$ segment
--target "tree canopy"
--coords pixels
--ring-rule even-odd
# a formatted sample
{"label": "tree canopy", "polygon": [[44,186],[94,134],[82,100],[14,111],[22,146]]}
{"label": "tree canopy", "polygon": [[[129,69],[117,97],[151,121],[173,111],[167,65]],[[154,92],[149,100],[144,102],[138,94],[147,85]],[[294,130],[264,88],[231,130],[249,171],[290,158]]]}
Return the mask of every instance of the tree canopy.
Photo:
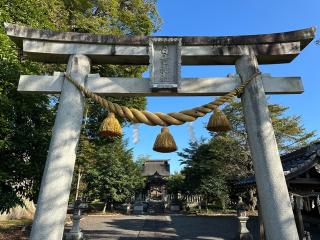
{"label": "tree canopy", "polygon": [[99,147],[94,160],[85,170],[84,181],[86,183],[86,187],[84,191],[84,194],[91,199],[98,199],[110,203],[129,201],[131,196],[134,196],[135,191],[142,188],[144,181],[141,175],[141,170],[139,166],[132,161],[132,151],[127,149],[126,144],[121,141],[119,138],[117,143],[111,142],[103,146]]}
{"label": "tree canopy", "polygon": [[[6,36],[3,23],[7,22],[25,25],[35,28],[49,29],[59,31],[71,31],[118,35],[147,35],[157,30],[161,23],[154,0],[136,0],[132,1],[114,0],[41,0],[27,0],[23,1],[13,0],[1,0],[0,5],[0,129],[0,212],[8,210],[18,203],[22,203],[22,198],[26,197],[36,201],[40,182],[46,158],[56,107],[57,98],[53,96],[38,95],[34,94],[24,95],[16,91],[20,74],[42,74],[65,70],[66,65],[44,64],[32,62],[24,59],[20,51],[10,39]],[[111,140],[101,140],[97,135],[98,123],[107,112],[91,102],[87,101],[86,129],[82,133],[79,152],[83,151],[76,160],[78,165],[85,164],[85,162],[93,157],[93,151],[98,151],[98,147]],[[113,65],[105,66],[100,65],[92,67],[92,72],[98,73],[109,76],[140,76],[146,68],[139,66],[117,66]],[[136,107],[141,109],[145,107],[145,98],[113,98],[113,101],[132,107]],[[124,145],[116,141],[124,149],[120,150],[126,152]]]}
{"label": "tree canopy", "polygon": [[[243,115],[241,108],[241,103],[235,100],[223,109],[233,127],[232,131],[221,133],[212,133],[212,137],[208,141],[202,140],[199,142],[190,143],[188,147],[178,154],[181,158],[181,162],[184,166],[182,173],[185,177],[185,188],[189,189],[191,193],[202,194],[212,199],[220,200],[222,204],[226,202],[231,189],[229,184],[231,180],[238,179],[253,174],[253,166],[246,134]],[[270,104],[269,108],[274,129],[280,152],[285,153],[305,145],[314,139],[315,135],[314,131],[309,132],[304,129],[301,123],[301,118],[298,116],[288,116],[285,111],[289,108],[276,104]]]}

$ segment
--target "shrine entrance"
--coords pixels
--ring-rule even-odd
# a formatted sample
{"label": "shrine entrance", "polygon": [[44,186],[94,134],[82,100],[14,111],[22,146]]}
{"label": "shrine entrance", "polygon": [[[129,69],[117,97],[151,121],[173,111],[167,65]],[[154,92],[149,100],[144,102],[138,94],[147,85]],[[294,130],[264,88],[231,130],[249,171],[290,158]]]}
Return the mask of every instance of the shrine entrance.
{"label": "shrine entrance", "polygon": [[142,170],[142,176],[146,177],[145,187],[141,193],[137,200],[146,204],[144,211],[148,213],[164,213],[166,206],[167,202],[166,177],[170,176],[170,166],[167,160],[146,160],[143,165]]}
{"label": "shrine entrance", "polygon": [[148,188],[150,193],[149,194],[151,200],[160,200],[164,199],[165,195],[165,183],[163,178],[157,173],[153,176],[151,177],[147,183],[147,188]]}
{"label": "shrine entrance", "polygon": [[[76,155],[76,148],[79,137],[83,115],[83,96],[90,97],[112,112],[131,121],[160,126],[180,125],[212,112],[219,112],[218,107],[236,96],[241,97],[249,143],[255,172],[262,217],[268,240],[298,240],[298,234],[287,189],[276,141],[267,106],[266,94],[291,94],[304,92],[300,77],[273,77],[268,74],[260,74],[259,64],[275,64],[292,62],[315,36],[315,28],[281,33],[244,36],[210,37],[159,37],[137,36],[108,36],[80,33],[59,33],[46,30],[38,30],[11,24],[5,24],[7,35],[23,50],[23,54],[31,60],[49,63],[68,63],[66,74],[57,72],[50,76],[20,76],[18,91],[28,93],[61,94],[47,159],[31,234],[31,240],[58,240],[62,239],[65,219]],[[114,104],[103,99],[101,95],[152,96],[188,96],[223,96],[212,102],[196,108],[169,114],[142,112]],[[90,74],[90,67],[94,64],[150,65],[150,78],[141,79],[101,77],[97,74]],[[235,65],[237,74],[233,74],[223,78],[181,78],[181,65]],[[159,145],[154,148],[160,151],[168,151],[168,149]],[[167,134],[167,129],[163,127],[163,135]],[[176,149],[172,143],[170,150]],[[209,131],[217,126],[208,127]]]}

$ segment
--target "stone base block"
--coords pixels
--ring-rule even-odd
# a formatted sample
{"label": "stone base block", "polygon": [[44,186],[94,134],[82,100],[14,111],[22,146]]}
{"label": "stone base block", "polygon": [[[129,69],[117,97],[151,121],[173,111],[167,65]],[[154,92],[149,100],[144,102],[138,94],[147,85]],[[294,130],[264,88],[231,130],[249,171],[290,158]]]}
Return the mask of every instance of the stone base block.
{"label": "stone base block", "polygon": [[175,212],[180,211],[180,206],[178,205],[171,205],[170,207],[170,211],[174,211]]}
{"label": "stone base block", "polygon": [[143,214],[143,205],[140,203],[135,203],[133,209],[133,214],[134,214],[138,215]]}
{"label": "stone base block", "polygon": [[253,240],[253,236],[249,233],[241,233],[239,237],[239,240]]}
{"label": "stone base block", "polygon": [[85,239],[83,237],[83,233],[81,232],[68,232],[65,234],[65,238],[63,239],[68,240],[81,240]]}

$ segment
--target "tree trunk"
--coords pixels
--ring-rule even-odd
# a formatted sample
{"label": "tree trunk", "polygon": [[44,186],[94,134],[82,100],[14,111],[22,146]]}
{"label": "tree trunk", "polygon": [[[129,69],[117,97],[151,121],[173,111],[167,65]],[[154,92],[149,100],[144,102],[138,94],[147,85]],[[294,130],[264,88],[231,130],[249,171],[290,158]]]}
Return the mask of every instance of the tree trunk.
{"label": "tree trunk", "polygon": [[205,196],[205,202],[206,212],[208,215],[208,198],[209,197]]}
{"label": "tree trunk", "polygon": [[79,166],[78,172],[78,176],[76,189],[76,193],[75,200],[77,200],[79,196],[79,191],[81,176],[82,176],[81,173],[81,169]]}

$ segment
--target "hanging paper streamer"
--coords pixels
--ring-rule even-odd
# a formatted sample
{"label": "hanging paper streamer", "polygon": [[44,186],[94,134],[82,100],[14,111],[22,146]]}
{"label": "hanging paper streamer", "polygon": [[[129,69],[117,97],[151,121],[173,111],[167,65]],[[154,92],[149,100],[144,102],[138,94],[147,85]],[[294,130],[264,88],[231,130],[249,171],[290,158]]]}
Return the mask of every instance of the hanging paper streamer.
{"label": "hanging paper streamer", "polygon": [[137,123],[135,124],[133,124],[133,143],[136,144],[139,142],[139,124]]}
{"label": "hanging paper streamer", "polygon": [[193,122],[188,122],[188,129],[190,140],[192,143],[196,142],[196,138],[192,123]]}

